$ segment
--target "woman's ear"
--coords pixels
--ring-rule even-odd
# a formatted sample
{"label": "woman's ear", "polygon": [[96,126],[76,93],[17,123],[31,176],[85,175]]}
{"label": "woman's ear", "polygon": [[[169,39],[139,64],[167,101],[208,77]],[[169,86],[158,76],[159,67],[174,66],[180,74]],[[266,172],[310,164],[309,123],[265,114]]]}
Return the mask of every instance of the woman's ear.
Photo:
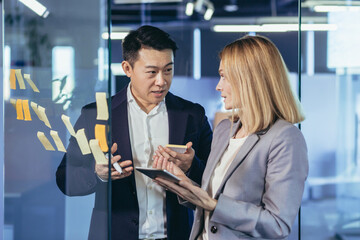
{"label": "woman's ear", "polygon": [[123,70],[127,77],[131,78],[132,71],[132,67],[128,61],[123,61],[121,65],[122,65]]}

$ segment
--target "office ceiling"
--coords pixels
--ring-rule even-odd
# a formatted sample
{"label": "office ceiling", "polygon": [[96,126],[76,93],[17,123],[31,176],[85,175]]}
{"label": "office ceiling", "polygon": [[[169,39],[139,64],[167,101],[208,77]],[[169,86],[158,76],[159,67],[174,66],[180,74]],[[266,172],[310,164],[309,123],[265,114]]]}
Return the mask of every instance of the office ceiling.
{"label": "office ceiling", "polygon": [[[192,0],[113,0],[112,9],[112,20],[114,26],[121,25],[163,22],[186,22],[193,23],[206,22],[203,18],[204,12],[206,8],[204,3],[203,11],[199,12],[194,11],[192,16],[185,15],[186,4]],[[258,17],[281,16],[298,16],[298,0],[209,0],[213,5],[215,10],[213,15],[213,19],[223,19],[247,17]]]}

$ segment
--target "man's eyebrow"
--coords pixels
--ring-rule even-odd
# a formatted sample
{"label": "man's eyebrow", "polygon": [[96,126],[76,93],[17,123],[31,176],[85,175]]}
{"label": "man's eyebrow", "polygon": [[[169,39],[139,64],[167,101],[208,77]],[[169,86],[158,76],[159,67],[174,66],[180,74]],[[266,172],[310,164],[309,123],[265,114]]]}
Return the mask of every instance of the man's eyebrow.
{"label": "man's eyebrow", "polygon": [[[160,68],[158,66],[148,65],[149,66],[145,66],[145,68]],[[169,63],[164,66],[165,67],[175,64],[172,62]]]}

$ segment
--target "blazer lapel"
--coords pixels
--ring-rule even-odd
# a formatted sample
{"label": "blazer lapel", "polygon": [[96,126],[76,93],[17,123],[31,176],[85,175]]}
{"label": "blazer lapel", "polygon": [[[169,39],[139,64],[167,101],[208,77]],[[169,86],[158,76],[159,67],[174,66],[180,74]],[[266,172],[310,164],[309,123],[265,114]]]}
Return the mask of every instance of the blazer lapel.
{"label": "blazer lapel", "polygon": [[248,154],[256,144],[259,141],[260,137],[255,133],[256,134],[252,134],[249,136],[241,147],[239,151],[236,155],[233,161],[230,165],[216,193],[215,198],[217,198],[220,193],[221,192],[224,185],[228,179],[235,170],[245,159]]}
{"label": "blazer lapel", "polygon": [[182,106],[178,106],[180,105],[175,102],[174,96],[170,93],[169,92],[165,100],[168,114],[169,130],[169,144],[185,144],[184,142],[187,126],[188,117],[188,113],[186,113],[182,111]]}
{"label": "blazer lapel", "polygon": [[[238,123],[233,124],[230,135],[226,133],[220,135],[218,139],[215,140],[218,142],[221,144],[220,147],[215,149],[212,149],[209,158],[210,161],[207,162],[207,164],[206,168],[203,175],[207,177],[203,177],[204,181],[202,184],[202,188],[206,190],[210,181],[210,179],[214,171],[214,170],[228,146],[229,144],[230,137],[234,135],[240,124],[240,121],[236,122]],[[224,143],[225,144],[222,144],[220,143]],[[231,124],[231,122],[228,123]]]}
{"label": "blazer lapel", "polygon": [[[113,142],[118,142],[118,152],[122,158],[121,160],[125,160],[132,159],[132,154],[129,129],[128,120],[127,95],[126,97],[127,91],[127,87],[126,87],[118,93],[112,100],[112,138]],[[135,178],[133,173],[129,178],[131,178],[131,184],[134,191],[136,192]]]}

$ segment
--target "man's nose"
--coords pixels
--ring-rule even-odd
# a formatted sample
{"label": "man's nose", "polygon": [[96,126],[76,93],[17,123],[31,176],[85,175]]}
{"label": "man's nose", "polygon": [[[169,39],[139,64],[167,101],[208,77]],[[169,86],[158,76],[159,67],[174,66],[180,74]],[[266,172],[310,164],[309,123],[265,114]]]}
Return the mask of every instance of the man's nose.
{"label": "man's nose", "polygon": [[158,75],[157,75],[155,84],[159,86],[162,86],[166,84],[166,81],[163,75],[164,74],[158,73]]}

